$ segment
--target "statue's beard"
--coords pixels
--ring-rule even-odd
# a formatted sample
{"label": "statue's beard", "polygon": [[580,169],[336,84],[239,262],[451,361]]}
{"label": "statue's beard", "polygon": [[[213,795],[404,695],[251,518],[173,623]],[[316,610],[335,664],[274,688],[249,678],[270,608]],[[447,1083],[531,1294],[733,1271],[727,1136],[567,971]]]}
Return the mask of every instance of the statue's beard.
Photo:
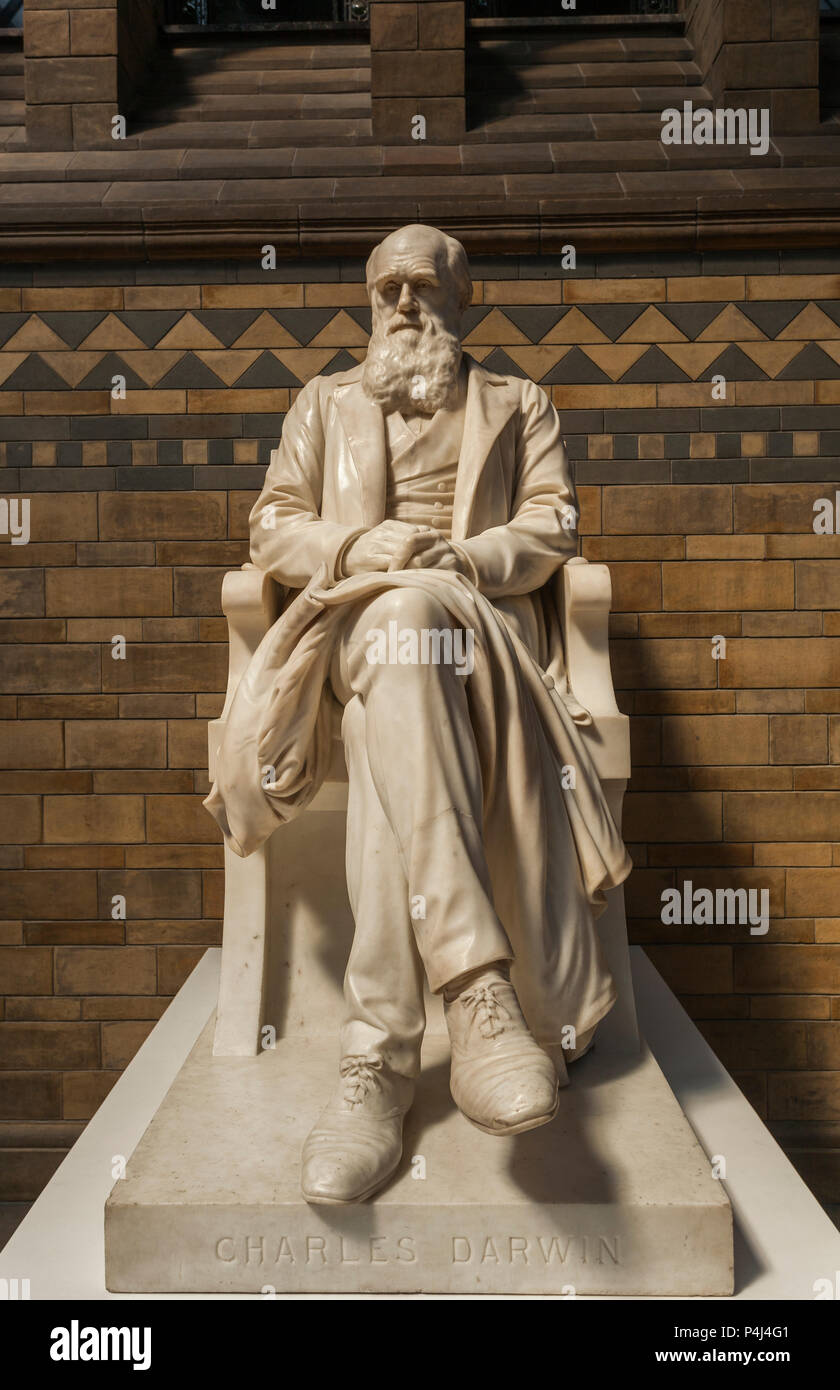
{"label": "statue's beard", "polygon": [[394,320],[374,325],[363,370],[362,385],[368,397],[387,414],[397,410],[431,414],[447,404],[455,389],[461,360],[461,348],[458,336],[446,329],[440,320],[422,314],[420,330],[404,329],[388,331]]}

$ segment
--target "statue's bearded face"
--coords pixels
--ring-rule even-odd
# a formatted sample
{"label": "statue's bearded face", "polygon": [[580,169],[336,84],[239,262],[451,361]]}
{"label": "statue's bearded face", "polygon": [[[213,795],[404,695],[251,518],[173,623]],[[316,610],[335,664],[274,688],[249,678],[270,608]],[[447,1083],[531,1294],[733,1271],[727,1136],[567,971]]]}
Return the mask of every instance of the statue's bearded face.
{"label": "statue's bearded face", "polygon": [[460,366],[461,352],[458,330],[460,307],[457,288],[438,248],[402,247],[397,245],[384,256],[371,288],[372,334],[361,380],[367,395],[385,411],[431,414],[446,404],[452,395]]}

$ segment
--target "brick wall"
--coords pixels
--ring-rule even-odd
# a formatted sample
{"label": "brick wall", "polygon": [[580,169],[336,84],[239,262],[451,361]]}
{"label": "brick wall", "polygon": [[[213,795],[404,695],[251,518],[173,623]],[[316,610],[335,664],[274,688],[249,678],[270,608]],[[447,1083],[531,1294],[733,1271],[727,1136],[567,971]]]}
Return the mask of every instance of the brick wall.
{"label": "brick wall", "polygon": [[[569,273],[554,259],[475,261],[476,299],[464,322],[468,349],[487,365],[541,381],[561,411],[580,490],[584,555],[610,563],[614,583],[613,663],[620,704],[632,717],[634,769],[624,828],[637,866],[627,889],[631,927],[735,1077],[825,1201],[840,1201],[840,577],[838,537],[813,533],[813,503],[840,485],[840,279],[833,253],[588,260]],[[340,369],[363,357],[369,323],[360,263],[298,263],[272,274],[227,264],[8,268],[0,272],[0,496],[31,499],[31,542],[4,546],[0,806],[4,845],[0,875],[0,1198],[25,1198],[37,1192],[206,948],[219,943],[222,891],[220,838],[200,802],[206,791],[206,721],[219,712],[227,658],[218,594],[223,573],[247,558],[247,517],[291,396],[313,373]],[[660,893],[688,879],[696,886],[768,888],[773,922],[763,938],[743,926],[663,926]],[[126,637],[126,660],[111,659],[113,636]],[[126,896],[127,920],[112,918],[114,895]],[[125,400],[110,396],[113,375],[126,377]],[[727,638],[726,659],[712,659],[713,636]],[[713,399],[714,375],[726,377],[726,400]]]}

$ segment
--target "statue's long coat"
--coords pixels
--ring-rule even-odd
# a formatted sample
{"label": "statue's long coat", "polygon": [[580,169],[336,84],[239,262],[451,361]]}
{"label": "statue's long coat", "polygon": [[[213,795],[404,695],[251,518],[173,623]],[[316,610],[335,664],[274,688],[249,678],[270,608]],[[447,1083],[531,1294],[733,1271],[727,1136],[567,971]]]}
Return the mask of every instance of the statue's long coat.
{"label": "statue's long coat", "polygon": [[544,1041],[560,1041],[566,1024],[584,1032],[608,1011],[616,995],[591,922],[604,905],[604,890],[622,882],[632,867],[577,726],[590,720],[568,689],[552,581],[563,561],[575,552],[576,499],[556,413],[543,391],[532,383],[493,375],[469,360],[465,423],[454,501],[452,540],[470,575],[422,569],[341,579],[341,556],[355,537],[385,518],[386,468],[384,417],[361,388],[361,368],[309,382],[289,412],[260,497],[251,514],[252,559],[289,589],[300,591],[262,641],[233,699],[217,761],[217,779],[206,802],[236,853],[250,854],[277,826],[306,808],[329,768],[335,706],[327,674],[345,608],[392,585],[425,587],[449,610],[453,624],[475,632],[475,669],[468,679],[470,711],[482,766],[485,838],[496,906],[516,953],[515,982],[532,1030]]}

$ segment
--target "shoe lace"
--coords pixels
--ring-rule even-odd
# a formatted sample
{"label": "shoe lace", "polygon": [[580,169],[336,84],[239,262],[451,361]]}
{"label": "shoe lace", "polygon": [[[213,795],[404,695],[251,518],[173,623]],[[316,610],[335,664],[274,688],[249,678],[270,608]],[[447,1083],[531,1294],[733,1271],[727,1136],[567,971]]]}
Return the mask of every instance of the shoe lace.
{"label": "shoe lace", "polygon": [[512,1019],[512,1014],[498,997],[496,991],[498,987],[491,983],[467,988],[459,996],[459,1001],[471,1014],[469,1027],[477,1026],[482,1037],[492,1039],[505,1031],[508,1021]]}
{"label": "shoe lace", "polygon": [[339,1070],[341,1076],[345,1083],[345,1100],[351,1107],[363,1103],[369,1092],[381,1086],[381,1080],[377,1074],[382,1068],[382,1058],[378,1056],[348,1055],[341,1059]]}

